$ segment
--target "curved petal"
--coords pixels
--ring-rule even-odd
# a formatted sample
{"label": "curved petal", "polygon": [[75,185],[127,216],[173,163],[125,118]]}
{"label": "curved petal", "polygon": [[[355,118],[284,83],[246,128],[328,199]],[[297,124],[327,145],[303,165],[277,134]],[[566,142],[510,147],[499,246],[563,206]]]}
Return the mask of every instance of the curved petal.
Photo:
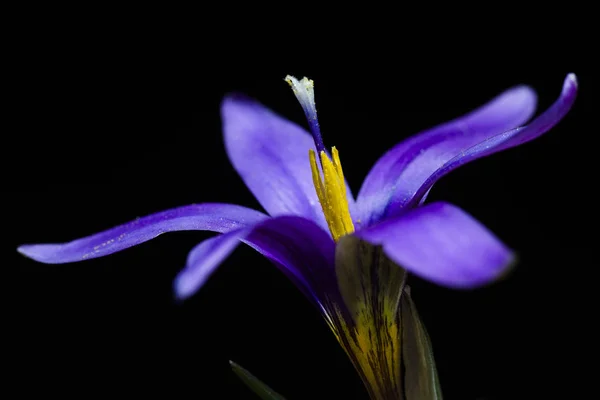
{"label": "curved petal", "polygon": [[231,253],[238,245],[240,240],[246,232],[245,228],[234,231],[213,237],[202,242],[192,249],[189,254],[186,263],[187,267],[177,277],[175,283],[175,289],[177,297],[184,298],[194,293],[205,283],[208,278],[216,269],[224,259],[228,257]]}
{"label": "curved petal", "polygon": [[466,149],[489,138],[514,128],[526,122],[535,112],[537,97],[533,90],[525,86],[519,86],[506,91],[478,109],[466,115],[418,134],[398,144],[381,157],[375,164],[365,179],[357,198],[356,211],[356,219],[360,220],[363,227],[381,220],[393,197],[396,207],[402,207],[429,176],[444,163]]}
{"label": "curved petal", "polygon": [[[259,103],[240,95],[230,95],[224,99],[221,109],[225,144],[230,161],[245,183],[263,207],[271,216],[286,215],[298,215],[312,220],[326,230],[327,226],[313,183],[309,158],[309,150],[316,148],[311,135],[297,125],[279,116]],[[349,190],[350,205],[354,202]]]}
{"label": "curved petal", "polygon": [[376,245],[382,245],[385,253],[396,263],[410,272],[423,278],[443,286],[458,288],[473,288],[490,282],[501,276],[514,261],[514,254],[480,223],[457,207],[446,203],[440,202],[423,206],[397,217],[382,222],[355,233],[360,238]]}
{"label": "curved petal", "polygon": [[93,235],[62,244],[43,244],[23,245],[18,248],[19,252],[39,262],[54,264],[80,261],[105,256],[128,248],[152,239],[165,232],[189,230],[207,230],[223,233],[253,225],[268,218],[264,213],[237,205],[213,203],[191,205],[177,208],[150,215]]}
{"label": "curved petal", "polygon": [[251,227],[240,229],[206,240],[194,248],[189,254],[186,267],[176,277],[174,285],[176,296],[182,299],[188,297],[197,291],[218,266],[237,246],[240,241],[245,242],[272,261],[305,293],[318,302],[322,300],[323,294],[336,285],[333,260],[334,260],[335,245],[329,234],[313,222],[302,217],[292,216],[282,216],[268,219]]}
{"label": "curved petal", "polygon": [[[408,203],[403,202],[403,204],[410,206],[423,202],[434,183],[442,177],[457,168],[469,162],[503,150],[511,148],[532,140],[542,135],[558,123],[570,110],[577,96],[578,86],[575,74],[569,74],[565,80],[561,94],[557,101],[547,110],[526,126],[514,129],[488,139],[466,150],[448,161],[430,175],[427,179],[418,189]],[[406,195],[395,196],[391,203]],[[393,215],[395,211],[390,209],[387,214]],[[394,205],[394,209],[398,210],[398,205]]]}

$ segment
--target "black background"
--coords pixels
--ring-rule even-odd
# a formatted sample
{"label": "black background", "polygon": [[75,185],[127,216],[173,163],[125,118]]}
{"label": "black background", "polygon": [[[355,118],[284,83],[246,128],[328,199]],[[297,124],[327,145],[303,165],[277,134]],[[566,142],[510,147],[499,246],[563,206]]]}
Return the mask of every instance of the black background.
{"label": "black background", "polygon": [[229,10],[166,13],[163,9],[38,9],[21,12],[8,39],[8,104],[3,148],[4,224],[8,254],[4,263],[5,315],[7,380],[21,395],[46,394],[83,398],[94,396],[220,398],[253,398],[231,372],[227,360],[239,362],[289,399],[367,398],[360,381],[319,314],[281,274],[248,247],[240,246],[197,295],[181,305],[173,301],[171,283],[193,245],[211,235],[203,232],[175,232],[110,257],[57,266],[39,264],[18,255],[14,249],[21,243],[68,241],[164,209],[199,202],[230,202],[261,209],[230,165],[223,148],[219,115],[220,100],[227,91],[244,92],[297,123],[305,124],[303,113],[283,78],[287,73],[315,80],[317,105],[325,144],[339,147],[346,176],[356,194],[369,168],[384,151],[407,136],[472,110],[508,87],[525,82],[537,90],[542,111],[558,97],[566,73],[576,72],[581,91],[573,110],[557,127],[538,140],[462,167],[437,183],[428,199],[454,202],[483,222],[520,255],[520,263],[509,279],[478,291],[453,291],[412,278],[413,294],[432,339],[446,399],[537,398],[541,393],[576,399],[593,386],[594,354],[596,239],[597,126],[589,124],[596,104],[593,32],[583,10],[562,10],[557,19],[513,13],[490,23],[497,10],[470,10],[479,16],[460,21],[438,9],[419,14],[373,9],[373,14],[334,15],[317,26],[317,12],[303,6],[258,20],[232,4]]}

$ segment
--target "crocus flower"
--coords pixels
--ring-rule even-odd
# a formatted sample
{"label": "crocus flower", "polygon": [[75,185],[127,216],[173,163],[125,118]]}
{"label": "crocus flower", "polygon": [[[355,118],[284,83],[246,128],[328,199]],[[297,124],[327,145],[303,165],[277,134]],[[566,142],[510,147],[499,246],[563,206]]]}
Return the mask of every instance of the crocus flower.
{"label": "crocus flower", "polygon": [[[216,268],[243,241],[271,260],[317,306],[350,356],[373,398],[401,398],[399,384],[400,352],[395,341],[401,334],[396,315],[404,282],[404,270],[432,282],[452,288],[473,288],[490,282],[502,275],[513,260],[513,253],[480,223],[456,206],[443,202],[423,205],[430,190],[437,180],[465,163],[527,142],[545,133],[561,120],[572,106],[578,89],[575,75],[568,74],[557,102],[527,125],[536,108],[536,94],[527,86],[511,88],[471,113],[423,132],[396,145],[378,160],[368,174],[355,200],[345,182],[338,150],[334,146],[330,153],[324,146],[317,117],[312,80],[286,77],[307,116],[310,132],[276,114],[257,102],[241,95],[229,95],[222,102],[221,113],[226,150],[233,166],[268,214],[233,204],[208,203],[186,206],[150,215],[100,233],[66,243],[23,245],[17,250],[32,259],[46,263],[69,263],[108,255],[147,241],[165,232],[187,230],[206,230],[221,233],[195,246],[189,254],[186,266],[177,277],[174,284],[176,295],[183,299],[197,291]],[[394,264],[374,272],[351,270],[361,264]],[[361,247],[363,242],[383,250],[385,257],[376,257],[377,252]]]}

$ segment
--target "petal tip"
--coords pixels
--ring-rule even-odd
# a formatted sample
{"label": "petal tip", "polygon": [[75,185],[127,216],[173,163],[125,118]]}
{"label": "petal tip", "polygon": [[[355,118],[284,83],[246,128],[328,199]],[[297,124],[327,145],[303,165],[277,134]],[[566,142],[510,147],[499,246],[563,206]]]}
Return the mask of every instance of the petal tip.
{"label": "petal tip", "polygon": [[508,278],[514,270],[519,261],[518,254],[514,251],[498,240],[496,249],[490,249],[491,262],[489,272],[481,275],[479,280],[476,280],[464,286],[464,289],[474,289],[489,286]]}
{"label": "petal tip", "polygon": [[520,260],[519,256],[516,252],[509,250],[507,255],[507,259],[499,269],[495,279],[489,283],[493,283],[507,279],[515,269]]}
{"label": "petal tip", "polygon": [[510,103],[514,109],[520,109],[523,123],[529,120],[534,114],[537,108],[538,98],[536,91],[528,85],[522,84],[508,90],[502,98],[504,100]]}
{"label": "petal tip", "polygon": [[488,287],[502,281],[507,280],[514,270],[519,261],[517,253],[509,249],[504,249],[505,253],[499,257],[503,258],[498,263],[498,265],[494,272],[489,275],[483,277],[477,282],[471,282],[467,284],[459,284],[454,288],[460,290],[467,290],[478,289]]}
{"label": "petal tip", "polygon": [[247,95],[243,93],[239,92],[228,92],[223,98],[221,103],[221,107],[223,110],[232,107],[240,107],[242,106],[256,104],[256,101]]}
{"label": "petal tip", "polygon": [[577,86],[578,85],[578,81],[577,77],[575,73],[569,73],[566,78],[566,81],[571,83]]}
{"label": "petal tip", "polygon": [[507,90],[493,100],[492,99],[492,104],[499,105],[510,105],[513,109],[517,110],[521,109],[522,114],[530,114],[534,113],[537,106],[538,97],[536,91],[530,86],[524,84],[520,84]]}
{"label": "petal tip", "polygon": [[572,73],[569,73],[566,77],[563,86],[563,96],[565,96],[569,94],[569,93],[573,93],[577,91],[578,87],[578,80],[576,74]]}
{"label": "petal tip", "polygon": [[478,274],[466,280],[460,279],[450,283],[445,281],[441,282],[435,282],[443,286],[450,287],[457,290],[471,290],[485,288],[507,279],[511,275],[519,261],[517,254],[509,249],[504,249],[498,257],[498,260],[495,267],[490,268],[487,273]]}
{"label": "petal tip", "polygon": [[524,97],[531,101],[536,101],[537,99],[537,94],[535,90],[530,86],[525,84],[520,84],[512,89],[513,93],[517,94],[522,97]]}
{"label": "petal tip", "polygon": [[195,285],[190,284],[190,279],[185,279],[185,275],[181,274],[175,278],[173,285],[173,294],[176,302],[182,302],[186,300],[193,295],[196,291]]}
{"label": "petal tip", "polygon": [[24,256],[33,260],[44,263],[53,263],[49,259],[47,255],[48,250],[51,250],[52,246],[46,245],[22,245],[17,247],[17,251]]}
{"label": "petal tip", "polygon": [[266,124],[264,117],[268,109],[258,101],[245,94],[238,92],[230,92],[223,97],[220,108],[221,118],[224,125],[224,133],[227,138],[230,129],[226,127],[230,125],[240,126],[232,131],[236,131],[245,130],[240,127],[245,127],[245,129],[250,129],[249,127],[261,126]]}
{"label": "petal tip", "polygon": [[501,247],[496,250],[496,256],[491,258],[496,258],[496,263],[492,262],[487,272],[484,271],[480,274],[475,274],[476,278],[471,281],[460,282],[456,287],[458,289],[474,289],[486,287],[507,279],[514,270],[519,260],[516,253],[502,244]]}

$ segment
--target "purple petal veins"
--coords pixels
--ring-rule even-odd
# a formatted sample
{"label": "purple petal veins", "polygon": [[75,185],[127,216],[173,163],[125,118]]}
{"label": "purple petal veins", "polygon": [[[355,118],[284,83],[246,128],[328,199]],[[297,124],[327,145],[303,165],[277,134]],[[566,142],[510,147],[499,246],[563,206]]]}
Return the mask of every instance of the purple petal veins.
{"label": "purple petal veins", "polygon": [[[419,188],[410,201],[407,206],[411,207],[424,200],[428,192],[435,182],[448,173],[460,166],[472,161],[522,144],[532,140],[540,136],[548,131],[564,118],[573,105],[579,88],[575,74],[569,74],[564,81],[563,89],[560,96],[550,108],[536,118],[526,126],[520,127],[503,133],[490,138],[468,149],[451,159],[429,176],[429,177]],[[393,214],[393,210],[390,210],[390,214]]]}
{"label": "purple petal veins", "polygon": [[[298,215],[312,220],[327,231],[327,225],[313,184],[308,153],[310,149],[315,150],[315,144],[311,135],[297,125],[279,116],[261,104],[241,95],[231,95],[224,99],[221,109],[226,150],[235,169],[260,203],[271,216],[288,215]],[[348,200],[351,211],[354,205],[354,200],[348,188]]]}
{"label": "purple petal veins", "polygon": [[206,203],[197,205],[190,205],[153,214],[96,234],[66,243],[58,244],[45,244],[23,245],[18,248],[19,252],[37,261],[52,264],[73,262],[105,256],[128,248],[152,239],[165,232],[192,230],[205,230],[223,233],[253,225],[269,217],[260,212],[237,205],[213,203]]}
{"label": "purple petal veins", "polygon": [[425,180],[445,160],[452,157],[463,149],[492,136],[513,128],[527,121],[534,114],[537,101],[535,93],[530,87],[520,86],[504,92],[480,108],[466,115],[411,137],[395,146],[379,159],[368,174],[361,188],[357,200],[363,224],[369,221],[374,222],[382,217],[393,194],[397,191],[410,193],[414,185]]}
{"label": "purple petal veins", "polygon": [[[537,99],[533,90],[525,86],[519,86],[503,93],[487,104],[475,111],[453,121],[446,123],[403,141],[380,158],[369,173],[362,186],[357,199],[357,219],[361,220],[361,226],[367,226],[383,218],[405,212],[408,208],[419,204],[435,180],[431,178],[438,175],[440,170],[450,163],[455,167],[462,164],[459,160],[470,159],[473,148],[487,142],[488,152],[480,152],[480,157],[512,146],[491,147],[493,141],[526,122],[534,113]],[[570,74],[566,79],[563,93],[555,105],[535,121],[541,118],[547,123],[533,122],[535,133],[520,134],[522,139],[526,137],[530,140],[544,133],[560,120],[571,106],[575,97],[576,87],[574,74]],[[544,116],[549,114],[555,117]]]}
{"label": "purple petal veins", "polygon": [[247,186],[267,212],[272,216],[285,215],[298,215],[312,220],[323,227],[327,227],[313,184],[308,156],[309,149],[316,149],[312,137],[301,127],[277,115],[260,104],[240,95],[225,97],[221,109],[225,146],[231,162]]}

